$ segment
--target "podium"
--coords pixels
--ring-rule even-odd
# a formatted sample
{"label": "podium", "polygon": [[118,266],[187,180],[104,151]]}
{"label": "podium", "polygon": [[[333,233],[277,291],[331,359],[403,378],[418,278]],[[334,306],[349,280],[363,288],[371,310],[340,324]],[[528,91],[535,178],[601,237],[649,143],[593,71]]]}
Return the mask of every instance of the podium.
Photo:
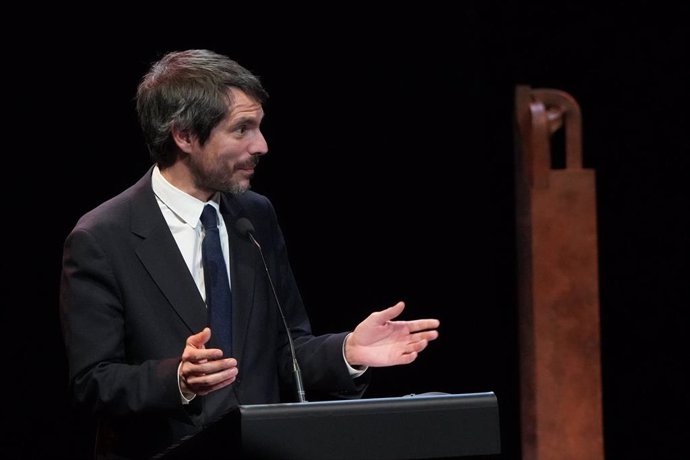
{"label": "podium", "polygon": [[318,460],[341,459],[418,459],[451,458],[500,454],[500,435],[498,405],[494,392],[460,394],[429,393],[399,397],[240,406],[217,422],[183,441],[157,458],[171,460],[195,458],[214,459],[242,458],[247,459],[311,459]]}

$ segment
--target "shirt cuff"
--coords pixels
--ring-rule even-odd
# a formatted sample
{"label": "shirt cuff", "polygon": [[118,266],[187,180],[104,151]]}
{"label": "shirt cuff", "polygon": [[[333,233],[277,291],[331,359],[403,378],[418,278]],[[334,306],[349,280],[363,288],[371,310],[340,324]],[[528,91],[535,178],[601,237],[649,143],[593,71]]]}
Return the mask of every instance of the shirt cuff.
{"label": "shirt cuff", "polygon": [[349,364],[345,356],[345,344],[348,337],[353,333],[349,333],[345,338],[343,342],[342,349],[342,353],[343,359],[347,367],[349,373],[352,378],[357,378],[364,374],[368,368],[368,366],[358,366],[354,367]]}
{"label": "shirt cuff", "polygon": [[196,397],[196,394],[192,394],[191,398],[187,398],[184,394],[182,390],[180,381],[181,379],[181,368],[182,362],[178,365],[177,376],[177,382],[182,404],[186,405],[190,404],[192,400]]}

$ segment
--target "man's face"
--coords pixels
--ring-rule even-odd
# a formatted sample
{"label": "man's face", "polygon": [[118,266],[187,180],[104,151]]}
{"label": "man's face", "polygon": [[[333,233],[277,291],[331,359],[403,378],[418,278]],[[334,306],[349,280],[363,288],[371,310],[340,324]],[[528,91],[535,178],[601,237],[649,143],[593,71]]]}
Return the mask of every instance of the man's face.
{"label": "man's face", "polygon": [[267,154],[268,148],[267,143],[260,129],[260,125],[264,115],[262,105],[235,88],[229,90],[233,106],[226,117],[212,130],[206,143],[202,146],[197,139],[193,139],[189,165],[197,188],[212,191],[221,191],[235,193],[242,193],[250,188],[250,180],[261,155]]}

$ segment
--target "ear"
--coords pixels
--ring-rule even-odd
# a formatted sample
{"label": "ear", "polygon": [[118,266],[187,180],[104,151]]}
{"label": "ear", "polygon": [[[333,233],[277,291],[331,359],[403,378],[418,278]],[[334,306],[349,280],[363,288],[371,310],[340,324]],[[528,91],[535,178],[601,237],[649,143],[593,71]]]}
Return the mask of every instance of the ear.
{"label": "ear", "polygon": [[171,134],[174,141],[180,150],[188,154],[192,152],[193,144],[195,138],[188,130],[184,130],[177,127],[173,126]]}

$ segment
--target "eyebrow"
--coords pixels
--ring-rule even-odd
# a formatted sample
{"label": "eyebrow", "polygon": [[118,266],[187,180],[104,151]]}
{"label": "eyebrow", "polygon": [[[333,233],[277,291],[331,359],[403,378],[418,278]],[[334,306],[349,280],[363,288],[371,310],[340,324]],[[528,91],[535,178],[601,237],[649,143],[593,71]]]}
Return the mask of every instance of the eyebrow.
{"label": "eyebrow", "polygon": [[243,116],[241,117],[230,121],[232,127],[233,126],[244,124],[259,125],[260,123],[259,118],[257,117]]}

